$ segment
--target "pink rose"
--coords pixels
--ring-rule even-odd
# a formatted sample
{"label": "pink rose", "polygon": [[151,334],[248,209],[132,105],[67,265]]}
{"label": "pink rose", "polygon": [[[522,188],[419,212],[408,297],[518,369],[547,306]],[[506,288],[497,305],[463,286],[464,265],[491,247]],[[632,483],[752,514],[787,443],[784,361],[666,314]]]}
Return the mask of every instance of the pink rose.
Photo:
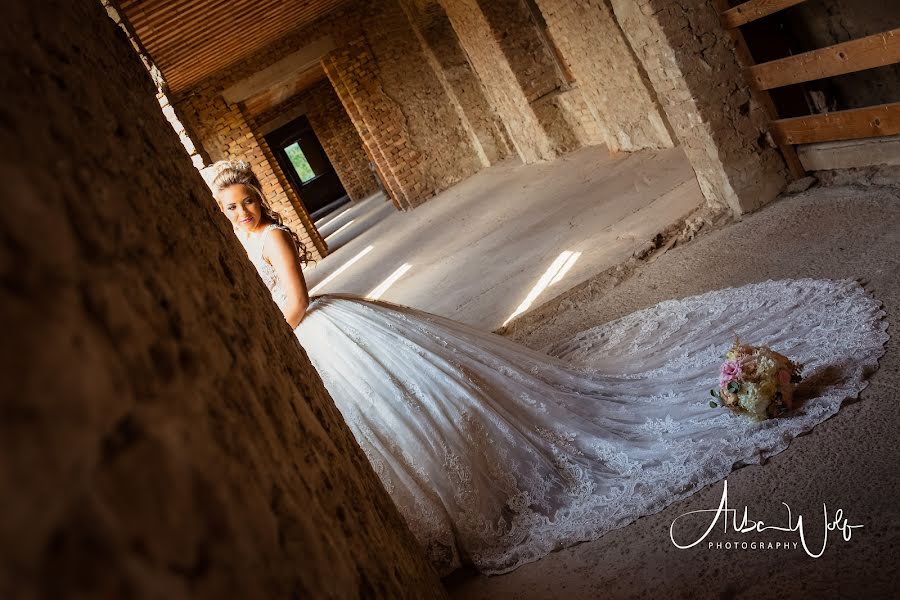
{"label": "pink rose", "polygon": [[720,388],[724,388],[732,381],[739,380],[742,376],[742,364],[737,360],[727,360],[722,364],[720,372],[719,383]]}

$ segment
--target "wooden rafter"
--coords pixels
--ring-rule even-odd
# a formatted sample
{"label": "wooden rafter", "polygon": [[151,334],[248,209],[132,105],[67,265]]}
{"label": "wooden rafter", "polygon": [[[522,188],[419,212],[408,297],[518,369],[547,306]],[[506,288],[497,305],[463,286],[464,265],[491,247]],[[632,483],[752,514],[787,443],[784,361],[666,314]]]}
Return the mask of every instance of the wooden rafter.
{"label": "wooden rafter", "polygon": [[770,129],[774,139],[781,144],[799,144],[856,139],[900,134],[900,103],[889,104],[823,114],[776,120],[771,123]]}
{"label": "wooden rafter", "polygon": [[751,81],[756,89],[765,90],[869,69],[893,64],[900,63],[900,29],[895,29],[884,33],[873,35],[773,61],[752,66],[747,69]]}
{"label": "wooden rafter", "polygon": [[740,26],[754,21],[769,15],[806,1],[807,0],[750,0],[738,6],[724,11],[721,15],[723,25],[727,28],[736,28]]}

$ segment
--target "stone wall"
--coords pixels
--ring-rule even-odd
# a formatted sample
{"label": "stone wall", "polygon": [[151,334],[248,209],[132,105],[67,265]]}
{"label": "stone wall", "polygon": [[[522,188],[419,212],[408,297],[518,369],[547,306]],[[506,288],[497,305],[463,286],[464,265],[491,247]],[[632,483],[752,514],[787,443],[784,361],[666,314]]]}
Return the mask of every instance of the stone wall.
{"label": "stone wall", "polygon": [[0,225],[5,368],[16,377],[2,403],[0,423],[0,598],[167,598],[442,597],[442,589],[249,261],[159,109],[152,83],[125,38],[96,2],[6,2],[0,35],[4,57],[0,87],[6,101],[0,121],[0,164],[10,191]]}
{"label": "stone wall", "polygon": [[767,134],[768,116],[760,103],[752,96],[736,58],[733,43],[720,23],[713,0],[611,0],[616,15],[630,43],[654,87],[667,116],[697,175],[702,191],[710,204],[728,208],[737,214],[754,210],[774,199],[785,185],[788,176],[783,159]]}
{"label": "stone wall", "polygon": [[535,0],[543,15],[553,39],[597,121],[604,125],[604,141],[611,151],[635,151],[647,148],[668,148],[674,145],[664,114],[656,99],[652,86],[630,47],[613,14],[609,0]]}

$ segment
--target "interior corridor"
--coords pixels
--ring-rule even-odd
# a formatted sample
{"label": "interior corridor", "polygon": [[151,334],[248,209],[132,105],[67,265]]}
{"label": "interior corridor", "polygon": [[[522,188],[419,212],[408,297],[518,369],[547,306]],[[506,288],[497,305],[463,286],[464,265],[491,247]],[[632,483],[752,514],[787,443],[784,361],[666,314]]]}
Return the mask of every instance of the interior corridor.
{"label": "interior corridor", "polygon": [[[312,294],[341,293],[369,295],[382,285],[380,299],[417,308],[490,330],[500,327],[531,295],[532,308],[631,256],[662,230],[683,219],[704,202],[691,167],[680,149],[610,155],[604,147],[589,147],[551,162],[525,166],[514,160],[486,169],[410,212],[398,212],[379,194],[322,220],[318,225],[332,252],[305,272]],[[555,269],[549,285],[537,295],[532,292],[549,269]],[[577,253],[560,258],[564,252]]]}

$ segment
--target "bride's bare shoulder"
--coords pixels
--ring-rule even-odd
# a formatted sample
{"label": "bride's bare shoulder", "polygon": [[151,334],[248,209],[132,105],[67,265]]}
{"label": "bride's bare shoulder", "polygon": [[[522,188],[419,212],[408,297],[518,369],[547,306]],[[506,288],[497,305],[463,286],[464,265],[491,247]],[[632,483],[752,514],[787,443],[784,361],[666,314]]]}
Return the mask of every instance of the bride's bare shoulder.
{"label": "bride's bare shoulder", "polygon": [[294,245],[293,238],[290,232],[286,227],[279,225],[271,226],[265,233],[262,247],[263,255],[267,257],[274,254],[287,251],[294,252]]}

